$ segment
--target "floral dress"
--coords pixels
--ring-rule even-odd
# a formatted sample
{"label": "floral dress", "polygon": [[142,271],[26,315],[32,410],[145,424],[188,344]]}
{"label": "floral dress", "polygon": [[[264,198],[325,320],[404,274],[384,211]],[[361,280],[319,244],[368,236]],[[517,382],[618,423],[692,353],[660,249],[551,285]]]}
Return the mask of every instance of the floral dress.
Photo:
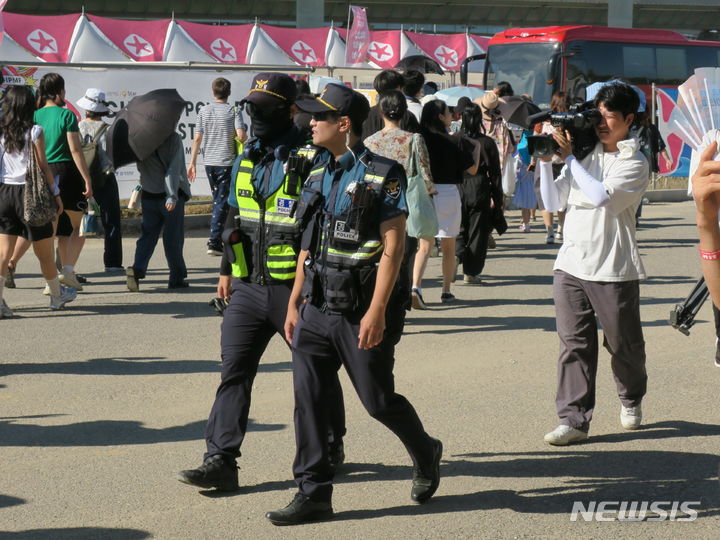
{"label": "floral dress", "polygon": [[416,154],[416,162],[429,194],[434,194],[436,191],[431,177],[429,154],[423,138],[420,134],[415,134],[399,129],[391,129],[377,132],[365,139],[364,144],[371,151],[379,155],[399,162],[408,173],[412,148]]}

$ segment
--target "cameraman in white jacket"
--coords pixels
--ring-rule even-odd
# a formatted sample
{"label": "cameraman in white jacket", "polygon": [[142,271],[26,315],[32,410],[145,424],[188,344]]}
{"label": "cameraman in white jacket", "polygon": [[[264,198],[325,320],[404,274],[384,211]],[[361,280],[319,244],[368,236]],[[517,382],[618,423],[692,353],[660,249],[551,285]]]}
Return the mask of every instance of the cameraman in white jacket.
{"label": "cameraman in white jacket", "polygon": [[540,162],[541,192],[547,211],[554,211],[566,206],[565,237],[554,266],[554,298],[560,347],[556,404],[560,425],[545,436],[545,441],[553,445],[566,445],[586,439],[595,406],[595,386],[599,347],[596,316],[604,332],[604,345],[611,355],[611,365],[621,403],[620,422],[625,429],[637,429],[642,421],[641,402],[646,390],[645,347],[639,309],[639,282],[645,275],[635,236],[635,213],[648,184],[649,166],[636,141],[628,135],[639,105],[639,98],[630,86],[620,83],[605,85],[596,96],[595,104],[602,116],[595,130],[600,142],[590,154],[581,160],[574,158],[569,135],[558,132],[554,136],[559,146],[557,153],[567,164],[554,182],[549,157]]}

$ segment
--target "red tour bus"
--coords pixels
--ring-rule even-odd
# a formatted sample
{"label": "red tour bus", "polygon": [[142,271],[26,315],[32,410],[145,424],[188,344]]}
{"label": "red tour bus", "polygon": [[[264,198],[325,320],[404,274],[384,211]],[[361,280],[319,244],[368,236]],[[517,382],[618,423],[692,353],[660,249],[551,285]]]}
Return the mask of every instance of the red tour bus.
{"label": "red tour bus", "polygon": [[687,79],[697,67],[720,67],[720,42],[688,40],[675,31],[591,26],[553,26],[540,28],[512,28],[496,34],[489,42],[483,80],[485,88],[493,88],[497,82],[506,81],[511,84],[516,95],[527,94],[542,108],[548,108],[553,92],[566,91],[574,98],[585,99],[585,87],[590,84],[620,78],[643,88],[649,97],[652,83],[660,87],[676,87]]}

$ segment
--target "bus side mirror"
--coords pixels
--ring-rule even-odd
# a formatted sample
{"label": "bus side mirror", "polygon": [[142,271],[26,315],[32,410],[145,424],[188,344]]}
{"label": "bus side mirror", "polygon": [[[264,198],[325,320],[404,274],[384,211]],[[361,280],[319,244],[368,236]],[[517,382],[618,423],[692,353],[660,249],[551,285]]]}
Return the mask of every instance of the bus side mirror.
{"label": "bus side mirror", "polygon": [[467,86],[468,76],[468,71],[469,63],[474,61],[486,59],[487,55],[486,52],[482,54],[474,55],[466,58],[462,61],[461,65],[460,74],[460,82],[462,86]]}
{"label": "bus side mirror", "polygon": [[547,67],[546,76],[546,80],[547,84],[553,84],[555,78],[556,72],[558,65],[558,61],[563,58],[573,57],[577,53],[573,52],[563,52],[554,54],[548,62]]}

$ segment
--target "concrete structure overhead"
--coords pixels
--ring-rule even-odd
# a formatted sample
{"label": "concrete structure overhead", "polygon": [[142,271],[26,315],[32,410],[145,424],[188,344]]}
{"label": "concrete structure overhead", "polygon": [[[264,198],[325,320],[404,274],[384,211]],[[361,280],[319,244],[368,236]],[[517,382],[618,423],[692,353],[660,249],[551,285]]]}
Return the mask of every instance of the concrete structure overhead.
{"label": "concrete structure overhead", "polygon": [[[424,31],[432,31],[435,25],[441,30],[475,28],[561,25],[578,24],[607,25],[610,20],[611,25],[644,28],[657,28],[692,31],[718,27],[720,19],[720,0],[502,0],[444,0],[358,0],[352,3],[367,7],[370,27],[411,26]],[[79,0],[71,3],[66,0],[9,0],[5,9],[12,12],[42,15],[77,13],[84,7],[86,12],[102,16],[122,18],[170,18],[174,12],[175,18],[206,22],[250,22],[255,21],[303,27],[315,26],[332,21],[337,25],[347,24],[348,0],[192,0]]]}

